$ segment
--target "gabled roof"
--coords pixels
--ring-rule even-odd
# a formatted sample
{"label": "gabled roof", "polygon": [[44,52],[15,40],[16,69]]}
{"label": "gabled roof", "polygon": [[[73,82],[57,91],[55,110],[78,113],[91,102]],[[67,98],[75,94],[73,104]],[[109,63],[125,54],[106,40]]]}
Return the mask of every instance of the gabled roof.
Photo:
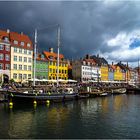
{"label": "gabled roof", "polygon": [[120,62],[116,64],[118,65],[116,66],[120,66],[121,69],[125,70],[129,70],[129,67],[126,65]]}
{"label": "gabled roof", "polygon": [[105,58],[93,55],[94,56],[90,56],[91,59],[95,60],[96,64],[97,62],[99,66],[103,65],[104,64],[108,65],[108,63],[105,59]]}
{"label": "gabled roof", "polygon": [[83,61],[87,62],[86,63],[90,62],[91,64],[96,65],[96,62],[92,59],[88,58],[90,59],[85,59],[87,58],[83,59]]}
{"label": "gabled roof", "polygon": [[[23,34],[21,34],[14,32],[10,32],[10,36],[11,44],[18,47],[21,47],[21,44],[19,43],[24,42],[24,46],[22,46],[22,48],[31,49],[33,49],[32,43],[30,39],[27,35]],[[18,44],[14,44],[14,40],[18,41]],[[27,44],[28,43],[32,44],[31,45],[31,47],[28,47]]]}
{"label": "gabled roof", "polygon": [[[57,53],[51,52],[43,51],[43,54],[46,56],[47,60],[57,60]],[[62,59],[65,57],[61,54],[59,54],[59,58]],[[50,58],[51,57],[53,58]]]}
{"label": "gabled roof", "polygon": [[0,30],[0,38],[1,40],[4,36],[9,37],[9,34],[5,31]]}
{"label": "gabled roof", "polygon": [[[36,59],[36,60],[41,61],[47,61],[47,59],[44,54],[38,53]],[[44,58],[41,58],[41,55],[44,55]]]}
{"label": "gabled roof", "polygon": [[[1,30],[0,31],[0,40],[4,38],[2,37],[8,37],[11,45],[15,46],[16,47],[23,48],[27,49],[32,50],[33,48],[32,42],[28,36],[22,33],[20,34],[21,33],[11,32],[9,30],[9,34],[7,31]],[[14,40],[18,41],[18,44],[14,44]],[[24,42],[24,46],[21,46],[21,42]],[[30,47],[26,45],[28,44],[26,43],[30,43]]]}
{"label": "gabled roof", "polygon": [[116,65],[109,65],[111,64],[107,65],[110,67],[108,68],[115,70],[116,69]]}

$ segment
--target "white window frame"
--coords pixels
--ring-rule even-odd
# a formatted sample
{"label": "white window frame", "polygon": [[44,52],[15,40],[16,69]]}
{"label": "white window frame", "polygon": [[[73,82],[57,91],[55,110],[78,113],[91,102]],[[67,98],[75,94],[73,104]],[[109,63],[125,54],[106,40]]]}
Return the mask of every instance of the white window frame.
{"label": "white window frame", "polygon": [[14,44],[16,44],[17,46],[18,42],[17,40],[16,40],[14,40]]}
{"label": "white window frame", "polygon": [[4,50],[4,45],[0,44],[0,50]]}
{"label": "white window frame", "polygon": [[3,64],[1,62],[0,64],[0,68],[2,71],[3,67]]}
{"label": "white window frame", "polygon": [[0,56],[0,60],[4,60],[4,56],[1,52]]}
{"label": "white window frame", "polygon": [[10,61],[10,55],[6,54],[5,56],[5,60],[8,61]]}

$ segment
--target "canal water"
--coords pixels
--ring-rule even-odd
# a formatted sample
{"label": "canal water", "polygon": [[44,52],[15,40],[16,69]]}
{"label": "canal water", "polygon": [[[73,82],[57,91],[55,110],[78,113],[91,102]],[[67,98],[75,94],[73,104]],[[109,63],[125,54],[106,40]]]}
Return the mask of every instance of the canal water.
{"label": "canal water", "polygon": [[66,104],[59,103],[47,105],[39,105],[35,107],[23,105],[19,106],[14,106],[11,110],[7,104],[0,103],[0,140],[5,138],[10,139],[10,138],[14,139],[18,138],[33,139],[38,138],[43,139],[43,138],[47,139],[55,138],[60,139],[64,138],[67,139],[71,138],[72,139],[80,139],[84,138],[85,139],[90,138],[94,139],[97,138],[102,139],[100,138],[109,139],[130,139],[135,138],[140,139],[140,95],[128,95],[122,94],[124,95],[117,95],[113,96],[88,99],[85,99],[77,101],[71,101],[64,103]]}

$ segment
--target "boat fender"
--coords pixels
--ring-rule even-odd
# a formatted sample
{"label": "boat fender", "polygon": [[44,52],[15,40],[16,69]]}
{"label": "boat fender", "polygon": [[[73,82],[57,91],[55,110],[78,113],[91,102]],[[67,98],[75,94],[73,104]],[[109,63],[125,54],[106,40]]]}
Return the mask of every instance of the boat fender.
{"label": "boat fender", "polygon": [[13,106],[13,102],[9,102],[9,106],[13,107],[11,106]]}
{"label": "boat fender", "polygon": [[35,99],[33,103],[34,103],[35,106],[37,103],[37,101]]}
{"label": "boat fender", "polygon": [[46,100],[46,103],[49,104],[50,104],[50,100]]}

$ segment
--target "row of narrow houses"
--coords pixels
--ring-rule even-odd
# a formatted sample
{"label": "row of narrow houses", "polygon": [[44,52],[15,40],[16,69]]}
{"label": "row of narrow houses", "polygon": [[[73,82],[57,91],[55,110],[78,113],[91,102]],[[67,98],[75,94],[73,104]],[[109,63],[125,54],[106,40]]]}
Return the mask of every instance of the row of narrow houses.
{"label": "row of narrow houses", "polygon": [[[8,80],[12,79],[16,82],[21,82],[21,83],[33,78],[34,73],[33,72],[34,67],[33,44],[30,38],[26,35],[22,33],[12,32],[9,30],[6,31],[0,30],[0,79],[1,83],[4,82],[8,82]],[[49,48],[51,49],[48,51],[43,51],[42,53],[38,53],[37,56],[36,61],[35,78],[40,79],[56,79],[57,67],[57,53],[53,53],[53,48]],[[59,79],[68,79],[68,65],[67,60],[65,60],[63,55],[61,54],[60,53],[59,60],[60,58],[59,69]]]}
{"label": "row of narrow houses", "polygon": [[[42,51],[41,53],[37,53],[35,71],[35,78],[40,79],[56,80],[57,78],[57,67],[58,67],[59,73],[58,77],[63,80],[72,79],[76,80],[80,82],[100,82],[98,81],[106,82],[110,81],[129,82],[138,82],[140,78],[139,67],[133,69],[128,66],[128,64],[124,64],[120,62],[116,64],[108,64],[107,60],[104,59],[106,58],[101,57],[98,55],[87,55],[81,59],[70,61],[65,59],[63,54],[59,54],[59,61],[60,59],[59,67],[57,65],[57,53],[54,52],[53,48],[49,48],[49,51]],[[34,76],[33,70],[34,68],[34,55],[33,44],[31,40],[28,35],[23,34],[22,32],[20,33],[12,32],[9,30],[6,31],[0,30],[0,80],[1,82],[5,81],[5,82],[11,79],[12,79],[16,82],[21,82],[21,83],[33,78]]]}
{"label": "row of narrow houses", "polygon": [[72,75],[75,80],[83,82],[100,82],[98,81],[107,82],[115,82],[113,81],[120,82],[129,82],[134,83],[139,82],[139,71],[137,67],[137,69],[133,69],[128,66],[128,62],[127,64],[123,64],[122,62],[118,62],[117,64],[108,64],[108,63],[103,57],[99,57],[99,55],[96,56],[94,55],[91,56],[87,55],[83,58],[78,60],[74,60],[72,63]]}

